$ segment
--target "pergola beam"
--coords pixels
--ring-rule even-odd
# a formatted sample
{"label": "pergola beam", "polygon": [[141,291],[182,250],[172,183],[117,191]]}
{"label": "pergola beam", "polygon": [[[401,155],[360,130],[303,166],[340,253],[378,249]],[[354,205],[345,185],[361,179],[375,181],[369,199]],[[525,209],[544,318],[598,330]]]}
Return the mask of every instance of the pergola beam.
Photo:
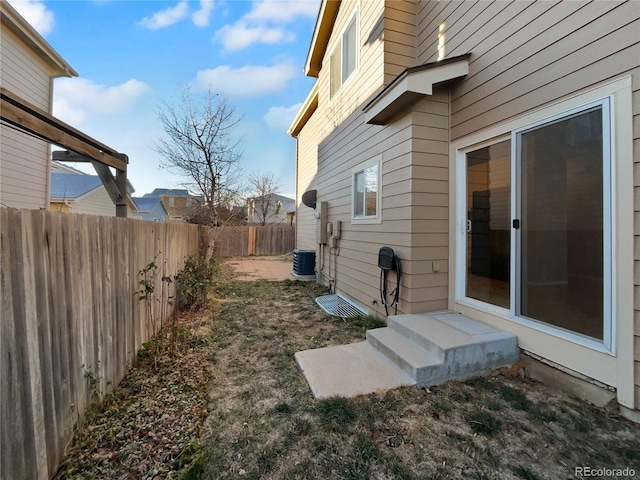
{"label": "pergola beam", "polygon": [[[106,189],[116,206],[116,216],[121,217],[126,217],[127,173],[128,157],[103,144],[56,118],[50,114],[12,93],[4,87],[0,87],[0,119],[47,142],[66,148],[77,154],[72,160],[71,155],[63,159],[68,161],[89,161],[93,164]],[[116,178],[114,179],[108,167],[116,168]]]}

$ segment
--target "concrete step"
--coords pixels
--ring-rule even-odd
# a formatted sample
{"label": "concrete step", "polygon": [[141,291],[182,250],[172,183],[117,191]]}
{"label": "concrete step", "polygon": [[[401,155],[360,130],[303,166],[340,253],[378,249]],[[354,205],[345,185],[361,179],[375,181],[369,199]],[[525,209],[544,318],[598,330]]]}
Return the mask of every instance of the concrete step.
{"label": "concrete step", "polygon": [[[431,373],[429,369],[422,372],[418,369],[414,377],[418,386],[434,385],[439,379],[463,379],[486,373],[491,369],[511,365],[519,359],[519,353],[516,336],[451,311],[444,310],[422,314],[407,314],[388,317],[387,327],[411,342],[415,346],[426,351],[437,361],[444,365],[441,371]],[[395,347],[381,346],[380,350],[399,366],[404,369],[402,355],[403,349],[408,350],[407,344],[401,344],[396,338],[397,352],[389,352]],[[373,346],[383,345],[379,341]],[[386,337],[393,337],[385,333]]]}
{"label": "concrete step", "polygon": [[388,327],[367,330],[366,339],[371,345],[381,352],[411,377],[419,385],[432,385],[446,381],[447,369],[443,361],[436,358],[427,351],[398,332]]}
{"label": "concrete step", "polygon": [[302,351],[295,354],[295,360],[310,385],[313,395],[317,398],[325,398],[334,396],[349,397],[407,385],[430,386],[443,383],[450,379],[462,380],[487,373],[494,368],[513,365],[520,356],[515,336],[451,311],[437,311],[424,314],[397,315],[388,318],[388,327],[370,330],[366,334],[367,341],[353,344]]}

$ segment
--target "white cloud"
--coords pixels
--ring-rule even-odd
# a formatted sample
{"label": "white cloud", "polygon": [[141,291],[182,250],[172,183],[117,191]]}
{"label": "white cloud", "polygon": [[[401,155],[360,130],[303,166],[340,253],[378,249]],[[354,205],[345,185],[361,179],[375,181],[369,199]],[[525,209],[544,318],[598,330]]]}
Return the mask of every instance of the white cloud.
{"label": "white cloud", "polygon": [[41,0],[11,0],[10,3],[21,16],[24,17],[31,26],[42,35],[46,35],[52,31],[55,21],[54,15]]}
{"label": "white cloud", "polygon": [[110,87],[97,84],[88,79],[80,78],[60,78],[55,82],[54,93],[53,112],[55,116],[73,125],[82,124],[90,113],[101,113],[112,114],[124,112],[142,95],[150,90],[149,85],[135,79],[131,79],[120,85]]}
{"label": "white cloud", "polygon": [[201,27],[205,27],[209,25],[210,15],[214,8],[214,0],[200,0],[200,4],[201,8],[197,11],[193,13],[192,18],[193,23],[197,26]]}
{"label": "white cloud", "polygon": [[288,81],[295,76],[296,68],[291,64],[281,64],[270,67],[266,66],[246,66],[236,69],[229,66],[221,66],[211,69],[199,71],[191,85],[194,89],[201,91],[211,90],[237,97],[255,97],[278,92],[284,90]]}
{"label": "white cloud", "polygon": [[318,13],[320,4],[319,0],[298,0],[294,1],[272,0],[265,0],[261,2],[255,2],[251,11],[245,17],[246,20],[261,22],[268,21],[289,22],[298,17],[304,17],[315,18]]}
{"label": "white cloud", "polygon": [[226,25],[216,32],[215,39],[221,42],[227,51],[235,51],[246,48],[255,43],[269,43],[290,42],[295,40],[295,34],[286,30],[285,25],[300,17],[316,17],[319,7],[319,0],[264,0],[254,2],[252,10],[233,24]]}
{"label": "white cloud", "polygon": [[303,103],[298,103],[288,107],[271,107],[267,113],[263,118],[268,127],[277,130],[287,131],[301,107]]}
{"label": "white cloud", "polygon": [[176,5],[157,12],[150,16],[142,19],[139,24],[151,30],[157,30],[174,24],[186,17],[188,14],[188,1],[183,0]]}
{"label": "white cloud", "polygon": [[270,28],[262,26],[255,26],[251,27],[243,22],[237,22],[232,25],[226,25],[216,33],[215,38],[222,43],[227,51],[235,51],[243,49],[254,43],[264,43],[271,44],[278,43],[282,41],[291,41],[295,39],[295,35],[286,32],[281,28]]}

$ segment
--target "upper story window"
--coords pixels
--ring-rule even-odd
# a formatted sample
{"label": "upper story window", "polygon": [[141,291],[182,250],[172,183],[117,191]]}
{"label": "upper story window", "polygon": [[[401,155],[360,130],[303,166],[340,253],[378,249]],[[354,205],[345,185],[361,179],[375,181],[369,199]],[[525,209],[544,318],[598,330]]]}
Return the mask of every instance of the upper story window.
{"label": "upper story window", "polygon": [[346,28],[341,35],[330,56],[330,97],[332,98],[351,75],[356,70],[358,62],[357,27],[357,11],[348,23]]}

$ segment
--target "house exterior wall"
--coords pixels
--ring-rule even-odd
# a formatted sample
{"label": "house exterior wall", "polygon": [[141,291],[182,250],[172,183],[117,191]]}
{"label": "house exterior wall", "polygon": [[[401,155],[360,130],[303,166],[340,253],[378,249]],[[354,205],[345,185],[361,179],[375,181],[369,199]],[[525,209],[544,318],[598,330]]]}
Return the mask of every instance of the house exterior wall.
{"label": "house exterior wall", "polygon": [[[0,178],[0,203],[6,206],[20,208],[47,208],[48,200],[49,171],[48,166],[49,144],[4,125],[0,132],[0,167],[2,171]],[[9,28],[1,28],[0,33],[0,85],[46,111],[50,111],[52,90],[51,72],[46,63],[39,58]]]}
{"label": "house exterior wall", "polygon": [[104,187],[100,186],[99,188],[93,191],[71,204],[71,212],[78,214],[85,214],[107,216],[116,216],[116,208]]}
{"label": "house exterior wall", "polygon": [[[306,162],[314,160],[306,141],[318,143],[316,186],[319,200],[328,201],[328,221],[342,220],[342,236],[337,249],[320,248],[320,261],[326,281],[370,310],[380,313],[377,259],[378,248],[389,244],[402,259],[403,275],[399,312],[410,313],[450,307],[517,334],[521,347],[555,363],[617,388],[619,402],[626,407],[640,409],[640,15],[635,2],[437,2],[362,2],[363,20],[359,37],[364,46],[384,60],[381,66],[369,57],[348,87],[349,104],[329,101],[327,68],[332,42],[348,20],[353,3],[343,1],[319,76],[318,120],[313,129],[322,133],[314,140],[310,121],[303,127],[299,140],[299,169],[310,169]],[[609,95],[613,98],[614,131],[613,248],[615,252],[613,305],[615,310],[613,352],[589,348],[486,312],[474,310],[456,302],[456,155],[459,148],[501,136],[555,112],[559,113]],[[468,76],[449,85],[436,86],[433,92],[385,126],[366,125],[361,109],[368,100],[406,68],[466,54],[471,53]],[[364,225],[351,223],[352,167],[378,157],[382,166],[382,223]],[[300,224],[298,238],[310,238],[313,232],[303,232]],[[382,31],[374,19],[384,17]],[[384,12],[380,12],[374,4],[385,5]],[[634,255],[633,267],[627,260]]]}
{"label": "house exterior wall", "polygon": [[[379,280],[380,270],[377,265],[378,249],[384,245],[391,245],[401,258],[408,258],[411,246],[411,225],[409,201],[411,180],[411,115],[407,115],[390,125],[383,127],[364,124],[362,112],[356,111],[319,146],[317,186],[320,200],[328,202],[328,222],[342,221],[339,249],[331,249],[325,246],[321,255],[324,277],[338,290],[357,300],[363,306],[373,311],[382,312],[379,302]],[[381,172],[381,211],[382,223],[354,224],[351,220],[352,198],[352,168],[371,161],[379,161]],[[409,307],[406,290],[399,308],[403,311]]]}
{"label": "house exterior wall", "polygon": [[[508,133],[507,125],[515,126],[528,115],[534,120],[536,111],[599,87],[630,74],[633,103],[635,150],[629,142],[616,146],[616,173],[619,187],[625,183],[624,172],[629,168],[628,161],[638,162],[638,94],[640,57],[638,50],[640,28],[637,6],[632,3],[538,2],[528,3],[510,2],[420,2],[417,11],[416,53],[419,64],[437,60],[439,36],[444,33],[444,46],[447,57],[472,52],[467,77],[451,89],[451,141],[458,146],[464,144],[466,139],[481,140],[484,132],[491,131],[493,135]],[[482,319],[499,327],[517,331],[521,347],[567,367],[618,388],[621,403],[638,408],[640,400],[638,301],[633,301],[633,291],[614,292],[616,334],[615,356],[580,347],[551,336],[487,316]],[[625,194],[616,193],[614,200],[621,220],[613,238],[619,255],[629,251],[624,212],[628,201]],[[616,279],[619,286],[630,284],[625,265],[618,265]],[[618,126],[613,135],[622,136],[624,119],[620,116],[621,108],[616,104]],[[465,311],[463,307],[451,300],[455,291],[450,288],[450,307]],[[635,284],[640,276],[636,247]],[[636,332],[633,344],[626,341],[632,329]],[[631,379],[635,392],[630,394],[627,383]],[[635,231],[638,232],[638,216],[636,212]],[[481,313],[465,310],[477,316]],[[623,90],[618,95],[627,96]],[[455,216],[451,215],[451,227]]]}
{"label": "house exterior wall", "polygon": [[307,191],[316,189],[317,185],[319,132],[321,115],[314,113],[298,136],[298,144],[296,178],[296,248],[303,250],[313,250],[317,248],[316,229],[316,222],[313,209],[304,205],[302,201],[302,195]]}
{"label": "house exterior wall", "polygon": [[406,68],[415,66],[415,37],[416,7],[419,2],[407,1],[385,0],[384,21],[382,26],[384,33],[384,82],[386,86]]}
{"label": "house exterior wall", "polygon": [[49,210],[56,212],[60,212],[69,213],[71,212],[69,205],[63,202],[56,202],[52,201],[51,203],[50,201],[50,206]]}
{"label": "house exterior wall", "polygon": [[[377,90],[382,86],[384,58],[383,51],[384,43],[380,34],[379,22],[384,12],[384,3],[358,0],[344,0],[341,4],[323,61],[323,67],[318,76],[318,102],[322,107],[318,109],[318,114],[323,117],[320,122],[320,139],[324,138],[346,119],[349,115],[361,107],[364,102]],[[359,52],[357,70],[347,79],[342,88],[330,99],[330,78],[329,57],[340,40],[341,35],[355,13],[358,17],[358,40]]]}

